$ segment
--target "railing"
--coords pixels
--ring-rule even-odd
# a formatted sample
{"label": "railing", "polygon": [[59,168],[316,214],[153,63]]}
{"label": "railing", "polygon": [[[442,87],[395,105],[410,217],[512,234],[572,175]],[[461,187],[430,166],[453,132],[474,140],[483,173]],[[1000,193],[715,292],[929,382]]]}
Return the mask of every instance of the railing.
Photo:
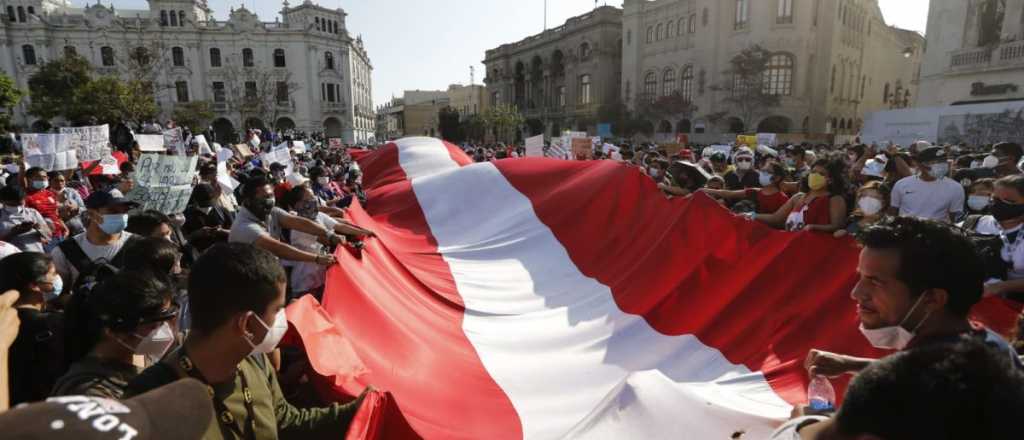
{"label": "railing", "polygon": [[342,113],[344,108],[344,104],[337,102],[321,102],[321,109],[323,113]]}
{"label": "railing", "polygon": [[989,64],[991,62],[992,50],[988,48],[973,48],[954,52],[951,57],[951,67],[955,69],[960,68],[971,68]]}
{"label": "railing", "polygon": [[229,109],[229,104],[226,102],[213,102],[211,105],[212,110],[215,112],[227,112]]}
{"label": "railing", "polygon": [[1016,42],[1006,43],[999,48],[999,61],[1004,63],[1007,62],[1024,62],[1024,41],[1018,41]]}
{"label": "railing", "polygon": [[955,71],[989,68],[993,67],[997,68],[1024,64],[1024,41],[1012,41],[993,47],[970,48],[952,52],[950,56],[950,68]]}

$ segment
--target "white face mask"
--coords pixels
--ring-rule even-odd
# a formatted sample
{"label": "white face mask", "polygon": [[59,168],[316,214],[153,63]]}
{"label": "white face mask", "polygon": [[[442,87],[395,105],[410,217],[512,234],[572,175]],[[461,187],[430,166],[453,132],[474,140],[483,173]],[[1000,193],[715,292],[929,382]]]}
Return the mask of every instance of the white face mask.
{"label": "white face mask", "polygon": [[916,332],[927,320],[930,316],[930,311],[913,330],[909,331],[902,327],[905,322],[924,298],[923,293],[912,308],[907,313],[899,325],[874,329],[866,329],[862,323],[858,328],[873,347],[884,349],[903,350],[913,338]]}
{"label": "white face mask", "polygon": [[264,354],[269,353],[275,350],[288,329],[288,324],[286,315],[284,309],[281,309],[275,316],[272,326],[268,327],[259,316],[252,314],[263,327],[267,329],[267,333],[261,343],[255,344],[247,338],[246,340],[252,348],[252,353],[257,354],[259,353]]}
{"label": "white face mask", "polygon": [[146,357],[155,360],[159,360],[170,348],[174,344],[175,338],[174,332],[167,322],[164,322],[145,336],[133,333],[135,337],[140,338],[140,342],[133,347],[117,338],[116,341],[123,346],[133,351],[134,354]]}
{"label": "white face mask", "polygon": [[997,167],[1000,161],[995,155],[990,155],[985,157],[981,164],[982,167],[991,169]]}
{"label": "white face mask", "polygon": [[737,169],[742,170],[750,170],[752,167],[752,162],[746,161],[741,161],[737,162]]}
{"label": "white face mask", "polygon": [[945,163],[938,163],[930,166],[929,170],[929,174],[936,179],[940,179],[945,178],[948,174],[950,169],[949,164]]}
{"label": "white face mask", "polygon": [[988,207],[990,203],[991,199],[989,196],[977,195],[971,195],[968,199],[967,204],[969,208],[973,211],[981,211]]}
{"label": "white face mask", "polygon": [[772,178],[772,174],[768,173],[761,171],[763,172],[759,172],[759,183],[761,187],[770,186],[771,184]]}
{"label": "white face mask", "polygon": [[858,200],[858,206],[864,215],[872,216],[880,212],[882,208],[882,202],[876,198],[870,197],[863,197]]}
{"label": "white face mask", "polygon": [[656,168],[652,167],[651,166],[648,170],[648,174],[652,177],[658,177],[660,173],[660,170]]}
{"label": "white face mask", "polygon": [[324,186],[328,185],[330,181],[329,178],[325,177],[320,177],[317,179],[317,183],[322,186]]}

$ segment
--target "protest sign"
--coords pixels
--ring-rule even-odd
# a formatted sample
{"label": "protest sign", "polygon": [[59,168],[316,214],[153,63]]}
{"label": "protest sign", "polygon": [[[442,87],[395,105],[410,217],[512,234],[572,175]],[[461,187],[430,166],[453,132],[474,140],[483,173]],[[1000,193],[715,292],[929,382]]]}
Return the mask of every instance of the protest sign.
{"label": "protest sign", "polygon": [[526,139],[525,144],[526,156],[537,157],[543,156],[544,142],[544,135],[538,135],[533,137]]}
{"label": "protest sign", "polygon": [[39,167],[49,171],[55,171],[73,169],[78,167],[77,150],[68,144],[69,137],[64,134],[21,134],[25,162],[30,167]]}
{"label": "protest sign", "polygon": [[186,148],[182,130],[179,126],[175,128],[163,131],[164,143],[166,148],[176,152],[177,155],[186,156]]}
{"label": "protest sign", "polygon": [[580,160],[592,159],[593,147],[592,139],[584,137],[580,138],[572,138],[571,143],[573,158]]}
{"label": "protest sign", "polygon": [[234,147],[236,151],[242,158],[246,158],[254,156],[253,152],[251,150],[247,144],[235,144]]}
{"label": "protest sign", "polygon": [[194,137],[199,149],[199,153],[205,155],[210,155],[215,154],[213,150],[206,139],[204,135],[198,135]]}
{"label": "protest sign", "polygon": [[119,164],[116,158],[112,156],[108,156],[100,160],[100,173],[104,175],[116,175],[121,174]]}
{"label": "protest sign", "polygon": [[217,181],[225,191],[229,193],[234,191],[240,183],[230,175],[226,162],[220,161],[217,165]]}
{"label": "protest sign", "polygon": [[713,151],[717,151],[725,153],[727,155],[731,155],[732,151],[732,146],[728,145],[712,145],[707,148],[709,148]]}
{"label": "protest sign", "polygon": [[297,154],[302,154],[306,152],[307,150],[304,141],[292,141],[292,150]]}
{"label": "protest sign", "polygon": [[261,154],[260,158],[266,168],[275,163],[279,163],[286,166],[285,174],[286,176],[293,173],[293,164],[289,150],[286,146],[286,143],[284,148],[280,145],[270,152]]}
{"label": "protest sign", "polygon": [[[760,133],[756,135],[757,139],[757,145],[763,145],[773,147],[777,145],[777,138],[776,134],[772,133]],[[750,146],[753,147],[753,145]]]}
{"label": "protest sign", "polygon": [[163,135],[135,135],[135,140],[139,145],[141,152],[164,152],[166,149],[164,144],[165,140]]}
{"label": "protest sign", "polygon": [[62,127],[59,132],[66,136],[69,147],[75,149],[78,160],[85,161],[99,160],[110,155],[111,151],[109,145],[109,126],[106,124],[98,126],[74,127]]}
{"label": "protest sign", "polygon": [[545,149],[544,154],[546,157],[560,159],[567,159],[568,154],[566,150],[563,146],[561,139],[553,139],[549,147]]}
{"label": "protest sign", "polygon": [[329,142],[329,147],[333,149],[336,148],[343,148],[343,146],[342,139],[338,138],[330,138],[328,142]]}
{"label": "protest sign", "polygon": [[226,148],[221,148],[217,153],[217,158],[218,162],[225,162],[229,160],[234,156],[234,152],[230,149]]}
{"label": "protest sign", "polygon": [[177,214],[183,212],[187,205],[193,189],[192,184],[196,171],[198,156],[187,157],[152,154],[144,154],[140,159],[136,167],[135,179],[136,187],[126,195],[131,200],[140,204],[139,210],[156,210],[166,214]]}
{"label": "protest sign", "polygon": [[746,145],[751,148],[755,147],[758,143],[758,136],[746,136],[742,135],[737,137],[736,144],[738,146],[742,145]]}
{"label": "protest sign", "polygon": [[665,144],[660,144],[659,149],[665,151],[667,155],[671,156],[676,155],[683,149],[685,148],[685,144],[675,143],[667,143]]}

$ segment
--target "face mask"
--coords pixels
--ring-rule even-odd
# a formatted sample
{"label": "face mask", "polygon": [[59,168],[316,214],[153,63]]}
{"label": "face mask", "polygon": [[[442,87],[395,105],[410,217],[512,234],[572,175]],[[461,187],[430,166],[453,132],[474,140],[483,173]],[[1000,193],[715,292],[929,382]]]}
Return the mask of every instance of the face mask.
{"label": "face mask", "polygon": [[274,198],[260,198],[246,204],[246,207],[255,215],[260,218],[266,218],[276,206],[276,202]]}
{"label": "face mask", "polygon": [[63,287],[63,283],[62,279],[59,274],[58,274],[52,282],[52,289],[49,291],[44,291],[43,296],[44,302],[49,302],[58,298],[62,291]]}
{"label": "face mask", "polygon": [[99,226],[103,232],[109,235],[115,235],[124,231],[128,222],[128,214],[108,214],[102,216],[102,222]]}
{"label": "face mask", "polygon": [[660,173],[660,170],[652,167],[648,169],[648,174],[652,177],[658,177]]}
{"label": "face mask", "polygon": [[19,166],[16,164],[11,163],[13,164],[8,164],[4,165],[4,168],[8,173],[13,174],[18,174],[19,170]]}
{"label": "face mask", "polygon": [[202,206],[197,206],[197,210],[203,213],[204,214],[209,214],[212,210],[213,209],[212,206],[200,207]]}
{"label": "face mask", "polygon": [[990,212],[996,220],[1000,222],[1011,220],[1024,216],[1024,204],[1011,204],[999,199],[992,199]]}
{"label": "face mask", "polygon": [[991,169],[997,167],[1000,162],[999,158],[993,155],[990,155],[985,157],[981,164],[982,167]]}
{"label": "face mask", "polygon": [[300,203],[296,208],[297,213],[301,216],[308,219],[315,219],[318,215],[319,211],[316,202],[312,201],[307,201],[309,202]]}
{"label": "face mask", "polygon": [[741,161],[737,162],[737,168],[740,170],[750,170],[752,167],[752,162],[748,161]]}
{"label": "face mask", "polygon": [[261,343],[255,344],[246,337],[246,340],[252,348],[252,353],[257,354],[261,353],[264,354],[272,352],[280,342],[288,328],[287,319],[283,308],[276,315],[272,327],[268,327],[257,315],[253,314],[256,319],[267,331],[266,335]]}
{"label": "face mask", "polygon": [[796,162],[795,159],[789,157],[785,157],[787,158],[784,158],[784,163],[787,167],[792,168],[796,166]]}
{"label": "face mask", "polygon": [[328,185],[330,181],[329,178],[325,177],[320,177],[317,179],[317,183],[322,186],[324,186]]}
{"label": "face mask", "polygon": [[48,188],[49,184],[48,181],[42,180],[33,180],[31,184],[33,189],[36,190],[42,190]]}
{"label": "face mask", "polygon": [[876,198],[870,197],[863,197],[858,200],[858,206],[864,215],[872,216],[880,212],[882,208],[882,202]]}
{"label": "face mask", "polygon": [[157,359],[162,358],[175,342],[175,336],[171,326],[166,322],[163,323],[144,337],[137,334],[134,335],[141,338],[140,342],[133,350],[134,354],[146,356]]}
{"label": "face mask", "polygon": [[950,169],[949,164],[945,163],[938,163],[930,166],[929,174],[933,177],[937,179],[941,179],[947,176]]}
{"label": "face mask", "polygon": [[759,182],[760,186],[764,187],[766,186],[770,186],[772,181],[772,174],[764,172],[759,172]]}
{"label": "face mask", "polygon": [[906,315],[899,325],[874,329],[867,329],[861,324],[858,328],[872,346],[882,349],[887,349],[902,350],[913,338],[915,333],[927,320],[930,316],[930,311],[922,320],[911,332],[902,327],[902,326],[920,303],[924,297],[923,293],[916,303]]}
{"label": "face mask", "polygon": [[991,199],[989,196],[977,195],[971,195],[968,199],[967,204],[969,208],[973,211],[982,211],[990,205]]}
{"label": "face mask", "polygon": [[808,184],[811,190],[814,191],[821,190],[827,186],[827,181],[826,177],[820,174],[816,173],[811,173],[808,177]]}

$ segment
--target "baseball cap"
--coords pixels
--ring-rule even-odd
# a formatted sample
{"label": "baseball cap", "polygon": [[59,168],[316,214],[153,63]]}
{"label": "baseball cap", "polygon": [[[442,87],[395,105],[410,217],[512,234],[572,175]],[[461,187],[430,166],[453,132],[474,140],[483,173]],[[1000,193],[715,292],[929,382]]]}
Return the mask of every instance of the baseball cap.
{"label": "baseball cap", "polygon": [[927,163],[929,162],[946,160],[947,156],[945,150],[940,147],[933,147],[935,146],[926,148],[918,153],[917,161],[921,163]]}
{"label": "baseball cap", "polygon": [[122,205],[126,205],[130,208],[141,206],[138,203],[122,197],[116,197],[108,191],[98,191],[89,195],[89,196],[85,201],[86,209],[100,209],[113,206]]}
{"label": "baseball cap", "polygon": [[283,164],[277,162],[273,162],[268,168],[272,171],[278,171],[285,170],[287,167]]}
{"label": "baseball cap", "polygon": [[200,438],[206,431],[212,421],[214,410],[206,386],[197,380],[188,378],[175,382],[130,399],[122,401],[90,396],[66,396],[50,398],[46,401],[18,407],[0,415],[0,431],[5,439],[31,440],[40,439],[106,440],[127,439],[137,440],[186,439]]}

